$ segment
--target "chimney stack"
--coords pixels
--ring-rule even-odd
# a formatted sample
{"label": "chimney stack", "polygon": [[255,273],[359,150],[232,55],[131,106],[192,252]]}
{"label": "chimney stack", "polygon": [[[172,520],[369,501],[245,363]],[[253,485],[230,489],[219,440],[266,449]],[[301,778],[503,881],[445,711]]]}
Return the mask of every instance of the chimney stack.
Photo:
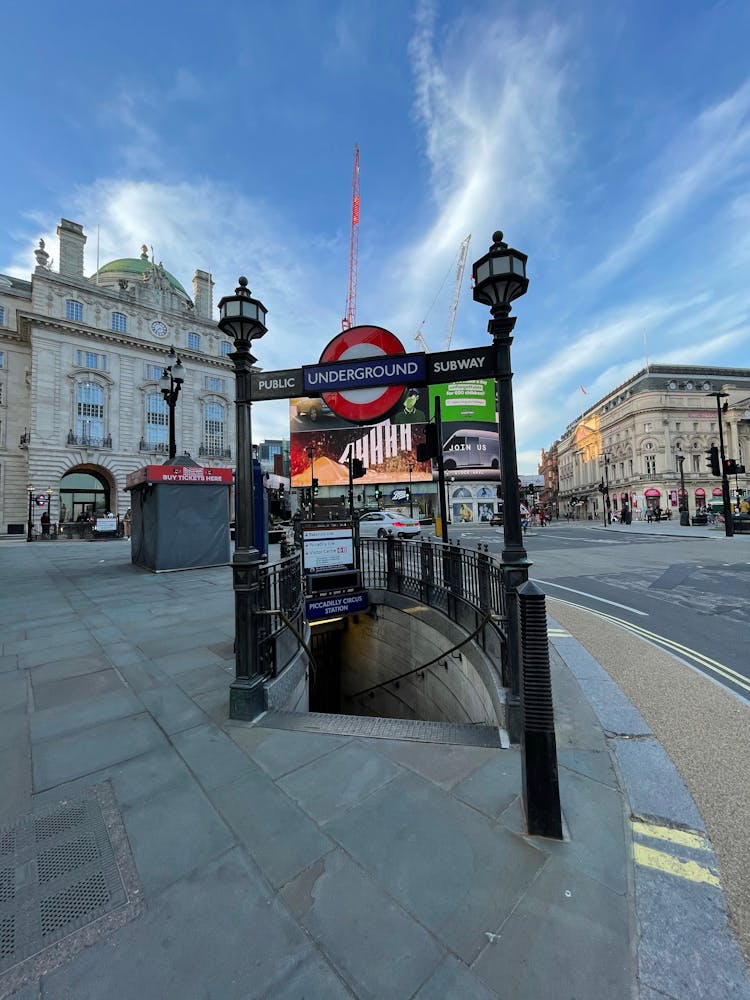
{"label": "chimney stack", "polygon": [[59,274],[70,277],[83,278],[84,248],[87,238],[83,232],[83,227],[79,224],[62,218],[57,230],[57,234],[59,238]]}
{"label": "chimney stack", "polygon": [[200,317],[209,321],[212,319],[213,303],[213,291],[214,283],[209,272],[198,269],[196,270],[193,280],[195,307],[196,314]]}

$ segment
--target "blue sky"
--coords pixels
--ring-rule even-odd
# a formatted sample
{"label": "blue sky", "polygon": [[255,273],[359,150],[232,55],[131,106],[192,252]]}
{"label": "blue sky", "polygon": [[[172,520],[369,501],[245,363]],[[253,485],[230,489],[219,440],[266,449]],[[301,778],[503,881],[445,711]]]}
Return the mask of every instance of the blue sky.
{"label": "blue sky", "polygon": [[[462,239],[472,233],[468,265],[486,251],[496,227],[529,256],[530,291],[518,303],[513,358],[519,469],[534,474],[541,453],[582,409],[649,361],[747,367],[750,298],[750,7],[745,0],[641,0],[553,3],[293,0],[199,3],[189,0],[145,4],[41,2],[3,7],[3,107],[0,270],[28,277],[40,235],[56,257],[55,228],[61,215],[82,223],[88,234],[87,271],[96,267],[96,228],[100,226],[101,260],[137,255],[144,241],[187,288],[196,266],[213,272],[217,298],[232,291],[241,272],[269,310],[269,332],[254,352],[267,370],[313,362],[340,328],[347,295],[352,157],[356,142],[361,150],[358,322],[386,326],[411,350],[419,328],[434,351],[443,347],[453,286],[451,272]],[[485,345],[488,310],[473,302],[465,279],[452,342],[455,348]],[[253,416],[256,439],[288,433],[284,404],[258,404]]]}

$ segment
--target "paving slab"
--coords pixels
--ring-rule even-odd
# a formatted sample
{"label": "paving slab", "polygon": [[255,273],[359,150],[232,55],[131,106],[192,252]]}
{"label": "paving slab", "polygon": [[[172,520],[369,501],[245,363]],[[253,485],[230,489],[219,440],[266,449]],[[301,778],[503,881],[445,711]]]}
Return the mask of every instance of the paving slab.
{"label": "paving slab", "polygon": [[581,872],[551,858],[507,920],[486,938],[484,950],[472,967],[478,977],[506,997],[516,1000],[559,1000],[563,997],[579,1000],[632,1000],[635,972],[628,935],[623,933],[628,924],[628,901]]}
{"label": "paving slab", "polygon": [[277,778],[293,770],[350,742],[351,737],[314,733],[263,729],[261,720],[260,725],[253,727],[234,724],[228,728],[228,735],[258,764],[272,777]]}
{"label": "paving slab", "polygon": [[166,733],[172,735],[195,726],[205,724],[207,720],[206,715],[200,707],[189,697],[184,692],[172,685],[163,685],[156,687],[150,687],[141,691],[139,695],[142,702]]}
{"label": "paving slab", "polygon": [[44,741],[36,745],[34,752],[34,791],[40,791],[94,772],[110,765],[139,755],[164,743],[164,736],[154,722],[145,714],[107,722],[83,731]]}
{"label": "paving slab", "polygon": [[110,721],[140,714],[143,710],[143,705],[135,695],[123,688],[122,690],[111,691],[82,700],[74,700],[70,705],[60,704],[53,708],[49,708],[34,712],[29,718],[32,743],[39,743]]}
{"label": "paving slab", "polygon": [[340,850],[336,850],[304,872],[281,891],[282,898],[310,935],[326,952],[357,997],[378,1000],[385,997],[410,997],[433,972],[444,956],[444,952],[424,928],[393,901],[376,882]]}
{"label": "paving slab", "polygon": [[474,960],[484,944],[486,930],[499,926],[517,903],[546,860],[546,856],[529,843],[498,826],[466,804],[413,774],[403,774],[372,794],[357,809],[326,824],[325,829],[396,900],[467,964]]}
{"label": "paving slab", "polygon": [[504,752],[489,748],[465,747],[456,745],[415,742],[396,740],[376,740],[363,742],[377,747],[378,751],[403,766],[445,788],[450,788],[483,765],[487,761],[492,760]]}
{"label": "paving slab", "polygon": [[671,821],[695,830],[706,830],[703,821],[685,784],[665,750],[655,739],[629,740],[613,740],[613,746],[627,786],[633,812],[638,816],[669,817]]}
{"label": "paving slab", "polygon": [[299,981],[314,982],[313,968],[325,991],[307,996],[345,996],[334,973],[325,968],[306,935],[272,895],[242,852],[235,848],[154,896],[141,918],[121,929],[114,937],[85,950],[70,963],[44,978],[44,1000],[100,1000],[108,995],[123,1000],[153,998],[202,997],[214,1000],[245,1000],[249,997],[275,997],[307,965],[308,975]]}
{"label": "paving slab", "polygon": [[521,758],[519,750],[511,750],[497,752],[494,757],[483,764],[467,778],[453,786],[452,792],[455,796],[493,819],[498,817],[519,796],[521,789]]}
{"label": "paving slab", "polygon": [[356,743],[349,743],[281,778],[277,784],[316,821],[322,823],[357,806],[373,792],[401,774],[403,770],[371,747],[364,747]]}
{"label": "paving slab", "polygon": [[278,889],[332,849],[334,844],[303,811],[256,766],[252,765],[250,770],[232,782],[212,791],[211,800],[273,886]]}
{"label": "paving slab", "polygon": [[122,680],[115,670],[109,668],[95,672],[53,680],[42,681],[35,677],[33,671],[31,675],[35,711],[69,705],[78,701],[90,699],[98,695],[118,690],[125,692],[125,687]]}
{"label": "paving slab", "polygon": [[257,770],[250,760],[234,742],[214,725],[204,724],[173,735],[172,743],[203,788],[213,788],[230,783],[247,772]]}
{"label": "paving slab", "polygon": [[413,1000],[496,1000],[501,994],[489,989],[464,963],[449,955],[415,995]]}

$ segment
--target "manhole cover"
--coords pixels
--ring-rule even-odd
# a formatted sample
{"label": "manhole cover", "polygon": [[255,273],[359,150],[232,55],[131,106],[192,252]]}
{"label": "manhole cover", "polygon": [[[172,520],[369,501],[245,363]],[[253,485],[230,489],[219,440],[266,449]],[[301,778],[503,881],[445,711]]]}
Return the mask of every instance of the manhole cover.
{"label": "manhole cover", "polygon": [[132,919],[140,911],[140,890],[125,832],[109,782],[86,789],[76,797],[42,807],[0,830],[0,999],[8,996],[31,979],[58,966],[95,939]]}

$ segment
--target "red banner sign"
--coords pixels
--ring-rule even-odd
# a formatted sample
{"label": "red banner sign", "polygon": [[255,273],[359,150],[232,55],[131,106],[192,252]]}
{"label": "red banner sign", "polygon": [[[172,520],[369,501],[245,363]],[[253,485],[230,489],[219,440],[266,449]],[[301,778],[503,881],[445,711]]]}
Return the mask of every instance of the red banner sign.
{"label": "red banner sign", "polygon": [[231,484],[233,480],[233,472],[232,468],[191,466],[149,465],[127,475],[126,480],[126,489],[131,489],[136,486],[146,483],[166,482],[171,483],[222,483]]}

